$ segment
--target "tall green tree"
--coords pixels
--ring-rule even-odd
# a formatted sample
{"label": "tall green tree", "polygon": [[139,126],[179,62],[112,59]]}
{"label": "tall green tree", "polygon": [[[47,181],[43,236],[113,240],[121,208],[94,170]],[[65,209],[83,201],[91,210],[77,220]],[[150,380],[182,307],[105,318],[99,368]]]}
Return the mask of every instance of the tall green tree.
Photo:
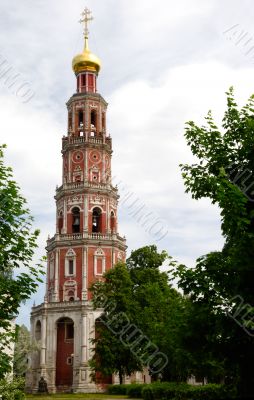
{"label": "tall green tree", "polygon": [[190,365],[190,355],[183,347],[183,334],[187,329],[186,323],[187,313],[189,308],[188,301],[175,289],[174,289],[169,281],[168,272],[162,272],[160,268],[168,269],[171,258],[166,251],[158,252],[157,248],[154,244],[150,246],[146,246],[132,252],[126,263],[133,285],[133,296],[136,306],[132,318],[139,327],[167,358],[168,362],[162,370],[160,374],[163,380],[172,381],[185,381],[190,373],[189,369]]}
{"label": "tall green tree", "polygon": [[225,371],[225,381],[238,381],[238,391],[241,396],[254,396],[253,381],[254,377],[252,365],[254,357],[253,335],[254,331],[253,323],[254,295],[254,180],[254,95],[240,111],[235,101],[232,87],[227,94],[227,109],[224,116],[221,130],[217,127],[210,111],[206,119],[206,126],[199,127],[193,122],[187,123],[185,137],[196,160],[194,164],[181,166],[187,192],[190,192],[194,199],[209,198],[213,204],[217,204],[220,208],[222,233],[225,238],[225,244],[222,250],[213,252],[199,258],[195,268],[190,269],[179,265],[177,273],[180,287],[189,295],[197,312],[196,329],[204,333],[200,335],[203,350],[211,355],[212,359],[216,360],[217,368],[220,364]]}
{"label": "tall green tree", "polygon": [[32,226],[33,220],[26,205],[26,201],[20,193],[20,189],[13,178],[12,169],[4,165],[4,150],[5,146],[0,146],[0,378],[4,376],[6,372],[11,371],[11,357],[6,350],[15,336],[11,323],[17,314],[20,304],[30,298],[31,294],[36,292],[38,284],[41,280],[40,276],[44,272],[40,264],[33,266],[33,260],[34,252],[37,246],[36,241],[39,234],[38,230],[33,230]]}
{"label": "tall green tree", "polygon": [[[99,371],[106,375],[118,371],[119,375],[127,374],[148,367],[155,380],[160,372],[164,380],[184,380],[188,374],[187,367],[187,355],[182,352],[180,331],[185,328],[185,314],[186,305],[185,299],[170,286],[167,273],[159,271],[162,264],[168,262],[168,256],[166,252],[158,252],[156,246],[146,246],[131,253],[125,264],[119,264],[105,274],[103,282],[96,282],[92,287],[94,308],[104,308],[98,335],[94,342],[95,346],[95,353],[92,361],[93,371]],[[153,367],[158,361],[160,366]]]}
{"label": "tall green tree", "polygon": [[126,267],[124,263],[118,263],[115,267],[104,274],[105,281],[99,281],[94,283],[91,287],[94,308],[103,308],[103,313],[96,323],[96,337],[93,341],[95,348],[94,356],[90,362],[93,372],[93,378],[97,381],[100,376],[106,377],[115,373],[119,375],[119,382],[123,382],[124,375],[129,375],[134,372],[142,369],[142,364],[129,347],[125,345],[121,339],[121,334],[125,327],[128,323],[128,319],[135,305],[132,296],[132,283]]}
{"label": "tall green tree", "polygon": [[19,377],[25,377],[26,372],[27,372],[29,365],[29,355],[33,349],[34,345],[32,343],[30,332],[25,325],[20,325],[22,326],[16,326],[16,337],[14,351],[13,370],[14,376]]}

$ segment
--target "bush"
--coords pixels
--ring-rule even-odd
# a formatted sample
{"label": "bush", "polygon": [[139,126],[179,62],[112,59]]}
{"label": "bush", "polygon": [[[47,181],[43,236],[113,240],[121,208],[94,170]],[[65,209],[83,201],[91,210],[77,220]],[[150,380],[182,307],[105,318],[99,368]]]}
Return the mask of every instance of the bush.
{"label": "bush", "polygon": [[122,395],[127,395],[132,398],[142,398],[142,390],[144,386],[148,386],[145,384],[125,384],[119,385],[109,385],[107,391],[109,394]]}
{"label": "bush", "polygon": [[126,390],[127,388],[126,393],[130,398],[142,398],[142,389],[146,386],[148,385],[144,384],[128,384]]}
{"label": "bush", "polygon": [[125,395],[127,394],[127,387],[131,385],[123,384],[117,384],[115,385],[109,385],[107,389],[108,394]]}
{"label": "bush", "polygon": [[154,400],[158,399],[163,400],[224,400],[234,399],[236,396],[235,390],[231,388],[224,385],[210,384],[202,386],[197,386],[189,385],[185,383],[168,383],[156,383],[144,386],[142,390],[142,395],[143,399],[148,400]]}
{"label": "bush", "polygon": [[2,396],[2,400],[21,400],[25,399],[24,389],[25,385],[25,383],[24,379],[20,378],[16,379],[12,380],[14,381],[1,380],[0,383],[0,393]]}

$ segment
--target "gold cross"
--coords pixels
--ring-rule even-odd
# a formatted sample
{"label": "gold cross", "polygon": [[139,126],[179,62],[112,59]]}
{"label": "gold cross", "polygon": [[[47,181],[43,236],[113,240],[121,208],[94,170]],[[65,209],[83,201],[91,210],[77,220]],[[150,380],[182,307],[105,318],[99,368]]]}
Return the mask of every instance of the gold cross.
{"label": "gold cross", "polygon": [[81,15],[83,18],[79,21],[81,24],[84,23],[84,37],[87,38],[89,33],[88,27],[88,23],[93,20],[93,17],[91,11],[86,7],[84,11],[83,11]]}

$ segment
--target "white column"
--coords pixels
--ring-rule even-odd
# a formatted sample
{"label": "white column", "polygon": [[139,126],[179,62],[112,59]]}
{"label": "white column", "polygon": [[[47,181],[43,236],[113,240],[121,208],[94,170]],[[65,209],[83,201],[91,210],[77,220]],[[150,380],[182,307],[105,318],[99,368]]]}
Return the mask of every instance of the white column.
{"label": "white column", "polygon": [[54,299],[55,301],[59,301],[59,250],[56,250],[55,263],[55,272],[54,289]]}
{"label": "white column", "polygon": [[[88,150],[86,147],[84,155],[84,182],[87,182],[89,180],[88,161]],[[85,135],[86,135],[86,139],[85,139],[87,142],[88,138],[88,134],[87,129]]]}
{"label": "white column", "polygon": [[48,254],[47,262],[47,266],[46,281],[45,289],[44,302],[47,302],[48,300],[48,281],[50,274],[50,263],[49,256]]}
{"label": "white column", "polygon": [[87,356],[87,315],[86,313],[82,313],[81,320],[81,363],[84,364],[86,363],[88,359]]}
{"label": "white column", "polygon": [[69,150],[68,155],[68,179],[69,183],[72,182],[71,171],[71,153]]}
{"label": "white column", "polygon": [[88,321],[86,329],[87,329],[87,345],[88,349],[87,354],[88,359],[90,359],[92,356],[92,350],[94,346],[91,342],[90,340],[91,338],[94,339],[95,337],[95,322],[94,315],[93,313],[89,313]]}
{"label": "white column", "polygon": [[102,156],[102,183],[106,183],[106,172],[105,157],[105,151],[103,151]]}
{"label": "white column", "polygon": [[87,251],[87,247],[85,247],[83,252],[82,275],[82,300],[87,300],[87,258],[88,256]]}
{"label": "white column", "polygon": [[64,206],[63,219],[63,226],[62,233],[66,234],[67,232],[67,210],[66,199],[64,199],[63,202]]}
{"label": "white column", "polygon": [[44,313],[42,316],[41,337],[41,350],[40,365],[41,369],[43,367],[45,367],[46,361],[46,316]]}
{"label": "white column", "polygon": [[88,232],[88,195],[84,195],[84,218],[83,220],[84,232]]}
{"label": "white column", "polygon": [[74,132],[75,128],[75,107],[73,103],[72,112],[72,132]]}
{"label": "white column", "polygon": [[107,198],[106,209],[106,211],[107,215],[106,213],[107,228],[107,232],[110,233],[111,233],[110,226],[110,208],[109,203],[110,205],[110,200],[111,199]]}

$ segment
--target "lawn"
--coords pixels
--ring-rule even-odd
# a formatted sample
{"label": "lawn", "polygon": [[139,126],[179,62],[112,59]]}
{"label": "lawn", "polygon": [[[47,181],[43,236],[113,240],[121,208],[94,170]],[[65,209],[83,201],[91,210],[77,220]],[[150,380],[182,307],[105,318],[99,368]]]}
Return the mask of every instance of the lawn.
{"label": "lawn", "polygon": [[107,400],[120,399],[125,399],[129,398],[127,396],[119,395],[96,394],[95,394],[55,394],[51,395],[28,395],[26,396],[27,400],[45,400],[62,399],[66,399],[81,400],[85,399],[98,400],[103,399]]}

